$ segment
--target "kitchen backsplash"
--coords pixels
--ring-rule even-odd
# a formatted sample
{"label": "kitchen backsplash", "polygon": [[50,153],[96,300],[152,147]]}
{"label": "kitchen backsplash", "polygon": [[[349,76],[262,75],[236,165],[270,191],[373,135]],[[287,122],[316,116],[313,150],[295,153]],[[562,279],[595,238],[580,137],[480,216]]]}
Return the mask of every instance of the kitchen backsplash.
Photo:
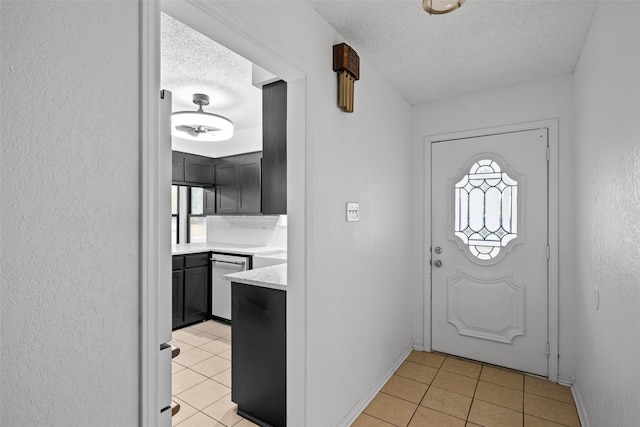
{"label": "kitchen backsplash", "polygon": [[287,244],[287,215],[279,216],[207,216],[207,240],[211,242],[220,242],[242,244],[279,247],[286,248]]}

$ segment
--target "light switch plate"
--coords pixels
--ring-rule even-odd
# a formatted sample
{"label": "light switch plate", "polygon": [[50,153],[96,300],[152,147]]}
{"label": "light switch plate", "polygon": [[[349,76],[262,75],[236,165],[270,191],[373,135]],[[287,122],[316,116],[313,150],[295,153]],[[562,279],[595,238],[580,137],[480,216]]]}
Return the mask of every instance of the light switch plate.
{"label": "light switch plate", "polygon": [[359,203],[348,202],[346,207],[346,211],[347,221],[350,222],[359,221]]}

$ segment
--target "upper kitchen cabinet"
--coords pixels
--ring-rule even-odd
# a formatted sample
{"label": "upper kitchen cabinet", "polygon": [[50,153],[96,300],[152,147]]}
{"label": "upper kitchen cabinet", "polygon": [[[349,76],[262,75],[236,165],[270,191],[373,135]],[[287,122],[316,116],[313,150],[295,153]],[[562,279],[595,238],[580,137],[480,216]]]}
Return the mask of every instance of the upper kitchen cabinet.
{"label": "upper kitchen cabinet", "polygon": [[273,214],[287,214],[287,208],[287,85],[285,81],[278,81],[263,86],[262,90],[263,100],[263,142],[262,175],[262,213],[266,215]]}
{"label": "upper kitchen cabinet", "polygon": [[172,180],[174,184],[205,186],[205,187],[215,185],[215,159],[202,156],[174,151],[172,154]]}
{"label": "upper kitchen cabinet", "polygon": [[220,160],[217,166],[216,189],[216,211],[218,215],[241,214],[261,214],[261,153],[257,152],[227,157]]}

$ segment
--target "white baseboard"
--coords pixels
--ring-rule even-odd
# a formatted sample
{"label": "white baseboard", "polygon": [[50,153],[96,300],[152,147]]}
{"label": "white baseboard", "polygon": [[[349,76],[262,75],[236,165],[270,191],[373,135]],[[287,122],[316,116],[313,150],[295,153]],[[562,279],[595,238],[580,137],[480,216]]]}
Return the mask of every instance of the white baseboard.
{"label": "white baseboard", "polygon": [[389,366],[369,390],[365,396],[352,408],[340,422],[337,427],[349,427],[357,418],[378,393],[393,374],[405,360],[414,348],[414,344],[410,343],[406,348]]}
{"label": "white baseboard", "polygon": [[415,343],[414,341],[413,345],[413,349],[417,351],[425,351],[425,348],[423,344]]}
{"label": "white baseboard", "polygon": [[576,386],[574,377],[564,377],[558,376],[558,382],[559,384],[571,387],[572,394],[575,402],[580,421],[582,427],[590,427],[586,411],[584,402],[580,393]]}

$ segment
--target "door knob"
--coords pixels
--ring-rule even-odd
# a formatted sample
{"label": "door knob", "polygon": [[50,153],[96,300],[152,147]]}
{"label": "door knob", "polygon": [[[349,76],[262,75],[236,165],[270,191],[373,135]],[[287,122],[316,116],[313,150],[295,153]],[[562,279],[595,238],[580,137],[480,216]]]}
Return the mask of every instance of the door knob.
{"label": "door knob", "polygon": [[442,261],[440,260],[436,260],[433,262],[433,266],[438,267],[438,268],[442,266]]}

